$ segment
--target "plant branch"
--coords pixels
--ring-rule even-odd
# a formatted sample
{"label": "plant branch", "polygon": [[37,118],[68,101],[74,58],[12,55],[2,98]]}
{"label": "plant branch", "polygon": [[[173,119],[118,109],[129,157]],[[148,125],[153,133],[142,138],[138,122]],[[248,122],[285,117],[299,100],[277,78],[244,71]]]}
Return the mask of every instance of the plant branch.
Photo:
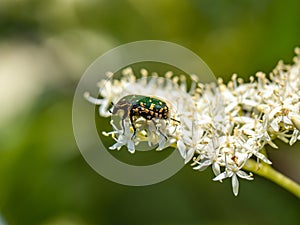
{"label": "plant branch", "polygon": [[258,164],[255,160],[249,159],[243,168],[249,171],[259,175],[272,181],[285,189],[296,196],[300,199],[300,185],[294,181],[279,172],[266,163],[262,163]]}

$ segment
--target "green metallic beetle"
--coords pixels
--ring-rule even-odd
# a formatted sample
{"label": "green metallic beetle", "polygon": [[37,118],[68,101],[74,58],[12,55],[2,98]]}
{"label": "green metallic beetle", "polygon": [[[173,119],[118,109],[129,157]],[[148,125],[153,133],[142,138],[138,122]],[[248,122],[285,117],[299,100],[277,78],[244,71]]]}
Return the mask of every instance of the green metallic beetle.
{"label": "green metallic beetle", "polygon": [[[135,118],[142,117],[147,120],[152,121],[156,127],[156,123],[153,119],[162,119],[166,120],[170,118],[170,119],[179,123],[179,121],[169,117],[170,109],[166,102],[157,98],[158,97],[152,97],[140,95],[127,95],[122,98],[115,104],[113,106],[112,114],[116,114],[121,109],[124,113],[122,117],[122,122],[123,132],[125,129],[124,120],[129,117],[131,125],[134,131],[132,138],[136,135]],[[165,135],[158,129],[161,134],[167,139]]]}

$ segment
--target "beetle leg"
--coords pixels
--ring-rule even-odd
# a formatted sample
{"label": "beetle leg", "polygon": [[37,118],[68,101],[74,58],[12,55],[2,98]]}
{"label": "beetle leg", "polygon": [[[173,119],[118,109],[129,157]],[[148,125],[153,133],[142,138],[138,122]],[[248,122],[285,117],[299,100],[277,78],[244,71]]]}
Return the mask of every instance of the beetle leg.
{"label": "beetle leg", "polygon": [[127,116],[128,112],[128,110],[127,109],[123,109],[124,114],[122,120],[123,136],[125,133],[125,120]]}
{"label": "beetle leg", "polygon": [[125,120],[126,119],[122,118],[122,123],[123,135],[125,135]]}
{"label": "beetle leg", "polygon": [[167,142],[167,136],[166,138],[165,134],[162,133],[162,132],[157,126],[156,122],[152,119],[151,120],[153,123],[155,127],[159,132],[166,140]]}
{"label": "beetle leg", "polygon": [[130,111],[130,121],[134,131],[132,136],[131,139],[133,139],[135,137],[136,133],[136,128],[134,124],[133,117],[132,113]]}
{"label": "beetle leg", "polygon": [[114,106],[114,104],[115,103],[111,102],[112,109],[111,107],[108,111],[112,114],[113,112],[113,110],[112,110]]}

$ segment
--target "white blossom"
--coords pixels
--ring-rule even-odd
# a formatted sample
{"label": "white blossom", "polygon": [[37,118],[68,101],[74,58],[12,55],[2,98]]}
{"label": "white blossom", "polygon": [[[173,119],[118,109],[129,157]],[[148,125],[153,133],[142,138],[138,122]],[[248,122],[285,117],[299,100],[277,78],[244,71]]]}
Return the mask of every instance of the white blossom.
{"label": "white blossom", "polygon": [[[119,79],[110,79],[98,82],[101,88],[99,94],[101,98],[90,97],[89,93],[85,93],[84,97],[90,102],[99,106],[99,112],[100,116],[107,117],[112,116],[112,123],[115,133],[109,133],[115,135],[116,144],[109,149],[118,149],[124,146],[130,147],[129,151],[133,153],[136,146],[142,141],[146,141],[150,147],[156,146],[156,150],[161,150],[171,145],[180,146],[179,137],[183,137],[187,140],[193,139],[192,122],[191,118],[195,116],[195,109],[191,94],[194,90],[195,86],[187,90],[186,80],[184,76],[173,76],[171,72],[166,73],[164,77],[159,77],[157,73],[152,73],[150,77],[146,69],[141,70],[142,77],[138,79],[135,77],[131,68],[128,68],[122,71],[123,76]],[[133,125],[131,123],[129,115],[122,119],[122,111],[112,115],[111,105],[117,105],[120,100],[130,96],[148,96],[160,99],[168,104],[170,114],[168,119],[162,119],[157,117],[150,120],[141,117],[136,119]],[[186,148],[184,153],[186,161],[190,161],[194,153],[190,148]],[[132,125],[136,128],[136,136],[134,134]],[[188,146],[192,143],[184,142],[184,145]]]}
{"label": "white blossom", "polygon": [[157,119],[148,120],[144,118],[137,118],[135,122],[137,135],[133,136],[133,126],[128,117],[124,119],[125,128],[120,127],[120,123],[112,122],[113,131],[109,133],[116,142],[110,149],[119,149],[124,145],[133,154],[136,146],[140,141],[146,140],[150,146],[157,146],[158,151],[172,145],[177,148],[186,163],[192,161],[193,169],[201,171],[211,166],[215,176],[214,181],[220,181],[231,177],[234,196],[238,194],[239,186],[239,178],[253,180],[252,174],[245,173],[242,169],[249,159],[254,159],[268,164],[272,163],[264,152],[264,146],[268,144],[273,148],[277,148],[273,141],[277,138],[291,145],[300,139],[300,65],[299,48],[293,65],[284,65],[281,61],[269,76],[261,72],[256,73],[256,77],[250,77],[250,82],[246,83],[234,74],[230,82],[225,85],[220,77],[217,83],[203,84],[193,81],[189,90],[185,76],[176,76],[169,72],[162,77],[155,73],[149,74],[147,70],[141,69],[142,79],[137,79],[130,68],[124,70],[121,79],[113,79],[99,83],[102,88],[99,99],[93,98],[86,92],[85,98],[92,103],[99,106],[99,115],[106,117],[111,115],[110,111],[111,105],[116,103],[125,96],[134,95],[153,96],[164,100],[170,105],[170,115],[168,119]]}

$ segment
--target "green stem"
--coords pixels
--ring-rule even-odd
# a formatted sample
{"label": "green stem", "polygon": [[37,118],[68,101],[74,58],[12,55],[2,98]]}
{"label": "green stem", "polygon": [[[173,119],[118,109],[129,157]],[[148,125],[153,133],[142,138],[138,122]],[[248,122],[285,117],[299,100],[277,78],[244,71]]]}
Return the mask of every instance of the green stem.
{"label": "green stem", "polygon": [[243,168],[249,171],[259,175],[268,179],[272,181],[285,189],[296,196],[300,199],[300,185],[295,182],[274,169],[269,165],[265,163],[261,163],[259,164],[255,161],[251,159],[249,159]]}

